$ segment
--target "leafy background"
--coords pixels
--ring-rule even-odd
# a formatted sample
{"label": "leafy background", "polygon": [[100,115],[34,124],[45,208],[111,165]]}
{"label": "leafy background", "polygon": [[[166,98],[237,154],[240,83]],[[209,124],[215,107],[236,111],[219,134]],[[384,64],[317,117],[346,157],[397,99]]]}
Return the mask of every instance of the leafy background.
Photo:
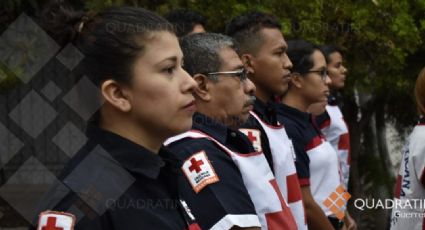
{"label": "leafy background", "polygon": [[[425,0],[302,0],[267,0],[263,1],[245,0],[231,0],[227,1],[213,0],[86,0],[70,0],[75,8],[96,11],[115,5],[127,5],[143,7],[164,14],[171,10],[179,8],[189,8],[200,12],[208,18],[207,31],[222,32],[226,24],[231,18],[247,11],[258,10],[275,14],[280,20],[283,26],[282,32],[287,39],[303,38],[317,44],[336,44],[343,48],[349,72],[347,86],[342,95],[344,104],[343,109],[351,133],[352,157],[352,166],[349,190],[353,197],[350,203],[350,211],[357,221],[360,229],[386,229],[389,218],[388,210],[376,210],[360,211],[352,207],[352,201],[357,198],[392,198],[395,175],[399,162],[392,160],[391,154],[400,156],[401,152],[391,152],[390,141],[387,136],[388,126],[394,127],[399,141],[403,142],[417,119],[417,114],[413,94],[414,83],[418,73],[425,65]],[[4,31],[11,22],[23,12],[36,18],[46,1],[24,0],[2,0],[0,4],[0,32]],[[6,91],[20,84],[16,77],[0,63],[0,71],[8,78],[0,83],[0,91]],[[0,225],[20,225],[23,221],[18,216],[0,220]]]}

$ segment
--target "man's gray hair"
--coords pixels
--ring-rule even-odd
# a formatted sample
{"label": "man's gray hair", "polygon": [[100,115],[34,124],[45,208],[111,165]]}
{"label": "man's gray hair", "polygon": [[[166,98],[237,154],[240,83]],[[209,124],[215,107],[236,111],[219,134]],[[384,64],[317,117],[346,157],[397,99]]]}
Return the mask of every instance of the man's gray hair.
{"label": "man's gray hair", "polygon": [[197,34],[193,34],[186,36],[181,39],[180,43],[184,56],[184,68],[192,77],[196,74],[204,74],[219,71],[222,64],[222,60],[219,56],[219,52],[224,48],[236,49],[232,38],[228,36],[222,34],[212,33],[199,33]]}

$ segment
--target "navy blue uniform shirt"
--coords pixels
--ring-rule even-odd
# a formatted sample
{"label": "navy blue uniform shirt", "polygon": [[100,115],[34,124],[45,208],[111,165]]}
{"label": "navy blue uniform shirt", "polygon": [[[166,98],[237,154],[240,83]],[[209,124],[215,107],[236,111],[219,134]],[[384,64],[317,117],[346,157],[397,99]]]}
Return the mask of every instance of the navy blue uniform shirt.
{"label": "navy blue uniform shirt", "polygon": [[76,230],[101,230],[118,229],[122,230],[145,229],[165,229],[180,230],[187,229],[192,220],[180,202],[177,189],[178,167],[180,163],[167,151],[162,149],[159,154],[153,153],[145,148],[122,137],[94,126],[90,126],[87,133],[89,141],[67,165],[59,178],[60,183],[56,184],[48,193],[40,204],[39,211],[51,210],[69,212],[77,216]]}
{"label": "navy blue uniform shirt", "polygon": [[[202,229],[209,229],[221,221],[222,222],[230,215],[238,216],[243,220],[246,218],[252,218],[256,213],[254,206],[243,181],[240,171],[228,154],[214,142],[205,138],[196,139],[188,137],[172,143],[168,146],[176,156],[183,161],[189,161],[196,154],[203,151],[208,159],[201,164],[210,164],[217,175],[219,180],[207,185],[197,192],[194,189],[188,178],[182,176],[179,180],[179,189],[181,196],[185,200],[192,211],[198,223]],[[244,134],[231,129],[216,121],[200,113],[196,113],[193,118],[193,125],[192,130],[206,134],[231,150],[240,153],[250,153],[254,152],[252,145]]]}
{"label": "navy blue uniform shirt", "polygon": [[308,113],[303,112],[291,107],[281,103],[277,105],[277,113],[278,119],[285,127],[288,136],[292,141],[296,155],[295,165],[300,182],[301,186],[309,185],[310,172],[309,168],[310,160],[307,154],[307,151],[310,147],[312,140],[316,137],[321,135],[320,131],[314,126],[312,122],[314,118]]}

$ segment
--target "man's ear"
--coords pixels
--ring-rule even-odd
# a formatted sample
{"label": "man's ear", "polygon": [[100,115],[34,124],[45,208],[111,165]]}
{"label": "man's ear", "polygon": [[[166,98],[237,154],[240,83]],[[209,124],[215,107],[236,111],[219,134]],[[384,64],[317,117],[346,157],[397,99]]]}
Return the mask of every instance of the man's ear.
{"label": "man's ear", "polygon": [[210,85],[214,82],[212,82],[203,74],[195,74],[193,77],[193,78],[197,83],[198,86],[194,91],[195,96],[199,98],[204,101],[210,101],[211,99],[211,93],[210,91],[212,86]]}
{"label": "man's ear", "polygon": [[111,80],[107,80],[101,84],[101,92],[104,98],[105,102],[109,103],[110,104],[114,107],[122,112],[129,112],[132,108],[132,106],[130,102],[130,97],[125,90],[122,85],[120,85],[117,81],[109,79]]}
{"label": "man's ear", "polygon": [[255,68],[252,66],[255,64],[255,60],[253,56],[250,54],[242,54],[240,57],[242,62],[244,66],[248,72],[249,73],[255,73]]}

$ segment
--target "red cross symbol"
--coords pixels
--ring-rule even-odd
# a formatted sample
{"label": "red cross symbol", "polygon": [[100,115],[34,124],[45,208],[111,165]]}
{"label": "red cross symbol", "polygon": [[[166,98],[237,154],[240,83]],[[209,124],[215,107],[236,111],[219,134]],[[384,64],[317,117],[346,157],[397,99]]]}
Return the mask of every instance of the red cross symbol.
{"label": "red cross symbol", "polygon": [[202,160],[197,160],[194,158],[193,157],[190,161],[191,163],[191,167],[190,165],[189,170],[191,173],[194,169],[196,172],[197,173],[199,173],[201,170],[200,166],[204,164]]}
{"label": "red cross symbol", "polygon": [[56,226],[56,222],[57,218],[55,217],[48,217],[47,221],[47,225],[43,227],[42,226],[42,230],[64,230],[63,228],[57,227]]}
{"label": "red cross symbol", "polygon": [[247,136],[249,140],[253,143],[256,141],[257,141],[257,137],[254,136],[252,131],[248,131],[248,135]]}

